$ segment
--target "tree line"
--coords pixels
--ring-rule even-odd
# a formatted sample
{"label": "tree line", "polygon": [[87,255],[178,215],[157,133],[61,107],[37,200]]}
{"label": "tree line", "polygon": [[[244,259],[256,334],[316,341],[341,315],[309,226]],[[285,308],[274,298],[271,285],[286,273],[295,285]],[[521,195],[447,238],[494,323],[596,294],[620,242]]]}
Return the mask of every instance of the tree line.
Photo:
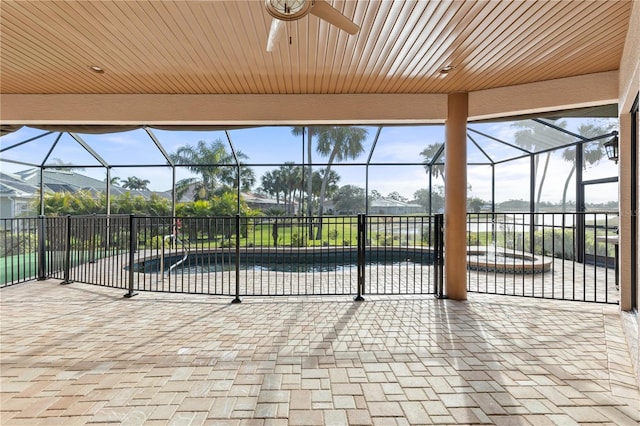
{"label": "tree line", "polygon": [[[45,215],[53,215],[57,216],[107,214],[106,193],[96,193],[86,190],[81,190],[73,193],[66,192],[46,193],[44,197],[44,207]],[[209,200],[198,200],[176,203],[176,216],[195,216],[199,217],[210,216],[222,216],[235,215],[240,204],[240,215],[247,216],[259,215],[258,211],[253,210],[242,200],[238,203],[237,195],[231,191],[218,195],[213,195]],[[127,192],[120,195],[112,195],[110,201],[110,214],[132,214],[144,216],[172,216],[172,201],[153,192],[148,198]],[[33,213],[40,211],[39,200],[35,200],[30,208]]]}

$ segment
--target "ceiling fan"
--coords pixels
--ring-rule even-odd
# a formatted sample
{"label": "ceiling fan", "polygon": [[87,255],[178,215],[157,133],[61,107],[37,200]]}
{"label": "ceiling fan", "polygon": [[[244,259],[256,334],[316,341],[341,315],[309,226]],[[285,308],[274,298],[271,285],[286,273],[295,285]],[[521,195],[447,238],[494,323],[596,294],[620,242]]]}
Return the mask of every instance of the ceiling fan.
{"label": "ceiling fan", "polygon": [[267,51],[271,52],[275,44],[278,39],[281,28],[284,21],[294,21],[302,18],[310,13],[327,22],[352,35],[357,33],[361,28],[324,0],[265,0],[266,10],[273,18],[267,42]]}

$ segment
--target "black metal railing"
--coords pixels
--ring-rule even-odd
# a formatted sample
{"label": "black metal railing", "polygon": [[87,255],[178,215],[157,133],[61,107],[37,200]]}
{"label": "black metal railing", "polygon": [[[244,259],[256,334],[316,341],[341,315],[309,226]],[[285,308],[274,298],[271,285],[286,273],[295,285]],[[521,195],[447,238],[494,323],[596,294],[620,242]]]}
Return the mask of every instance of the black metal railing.
{"label": "black metal railing", "polygon": [[367,269],[364,281],[366,292],[370,294],[434,294],[436,289],[434,284],[436,276],[435,267],[443,257],[436,258],[434,250],[434,243],[437,239],[434,235],[437,229],[435,222],[439,216],[363,216],[366,221],[366,232],[364,245],[366,264],[370,265]]}
{"label": "black metal railing", "polygon": [[[244,296],[329,295],[402,294],[427,294],[436,292],[434,265],[439,260],[434,257],[433,244],[438,238],[432,235],[436,228],[433,217],[349,216],[329,216],[322,219],[301,217],[175,217],[105,216],[94,215],[38,218],[29,227],[35,243],[21,246],[31,259],[40,260],[41,269],[26,277],[56,278],[65,283],[80,282],[125,289],[131,295],[138,291],[155,291],[233,296],[237,300]],[[15,275],[11,268],[4,268],[11,276]],[[17,223],[15,219],[7,222],[13,226]],[[37,238],[42,238],[43,244],[37,245]],[[43,231],[37,235],[38,225]]]}
{"label": "black metal railing", "polygon": [[132,259],[127,266],[129,281],[133,281],[133,289],[137,291],[153,291],[233,296],[235,279],[232,272],[235,268],[233,253],[235,249],[235,217],[202,217],[182,218],[160,217],[135,217],[134,222],[137,238],[134,249],[131,253]]}
{"label": "black metal railing", "polygon": [[[1,287],[33,279],[58,278],[64,283],[79,282],[124,289],[130,297],[139,291],[154,291],[228,296],[237,301],[246,296],[326,295],[353,295],[360,299],[369,294],[431,294],[445,298],[443,216],[378,216],[272,217],[157,217],[92,215],[2,220]],[[617,275],[617,214],[604,213],[474,213],[468,215],[468,291],[476,292],[618,304]]]}
{"label": "black metal railing", "polygon": [[138,245],[131,263],[135,290],[178,292],[232,296],[342,295],[431,293],[434,260],[431,245],[432,219],[427,217],[393,218],[394,217],[334,216],[322,218],[276,217],[158,218],[136,218]]}
{"label": "black metal railing", "polygon": [[468,291],[543,298],[608,303],[619,303],[617,279],[617,214],[608,212],[584,213],[468,213]]}
{"label": "black metal railing", "polygon": [[39,274],[38,249],[42,231],[38,218],[22,218],[18,219],[0,219],[0,286],[6,286],[31,280],[37,278]]}
{"label": "black metal railing", "polygon": [[44,261],[46,277],[62,279],[64,283],[81,282],[117,288],[124,288],[125,278],[126,255],[129,251],[129,215],[92,215],[84,216],[45,217],[45,252]]}

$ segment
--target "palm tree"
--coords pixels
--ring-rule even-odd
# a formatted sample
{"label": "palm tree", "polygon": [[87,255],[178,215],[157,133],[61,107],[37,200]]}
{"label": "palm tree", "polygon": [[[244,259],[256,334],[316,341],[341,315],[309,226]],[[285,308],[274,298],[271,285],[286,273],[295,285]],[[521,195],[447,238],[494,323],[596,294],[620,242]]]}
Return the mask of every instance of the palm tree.
{"label": "palm tree", "polygon": [[436,164],[430,165],[440,158],[443,147],[443,143],[435,143],[428,146],[419,153],[424,159],[423,163],[426,171],[436,178],[440,177],[444,179],[444,166],[441,164]]}
{"label": "palm tree", "polygon": [[150,181],[146,179],[141,179],[135,176],[131,176],[122,181],[122,187],[127,189],[134,190],[148,190],[148,185]]}
{"label": "palm tree", "polygon": [[[429,145],[419,153],[424,159],[423,163],[428,176],[430,172],[432,177],[436,178],[441,177],[444,181],[444,176],[445,172],[444,165],[440,164],[432,164],[441,158],[444,147],[444,143],[435,143]],[[429,196],[428,199],[430,204],[434,195],[432,186],[430,183],[429,192]],[[433,209],[428,203],[426,207],[430,213]]]}
{"label": "palm tree", "polygon": [[[288,213],[292,214],[292,208],[296,190],[302,191],[302,167],[296,165],[292,162],[285,162],[285,164],[279,168],[278,172],[282,183],[285,189],[285,205],[287,208]],[[288,198],[289,202],[287,205],[287,199]]]}
{"label": "palm tree", "polygon": [[200,179],[196,178],[185,178],[178,181],[175,185],[176,199],[181,200],[183,196],[191,191],[193,195],[192,196],[193,201],[207,200],[213,195],[207,188],[204,181]]}
{"label": "palm tree", "polygon": [[[220,186],[234,187],[238,177],[233,154],[227,151],[225,144],[220,139],[212,142],[199,141],[195,146],[188,145],[181,147],[169,157],[178,165],[183,164],[192,172],[200,176],[200,179],[190,178],[181,181],[181,190],[195,184],[195,198],[200,199],[209,199]],[[255,175],[252,169],[245,167],[240,167],[240,189],[250,188],[255,182]],[[246,155],[239,151],[236,154],[238,159],[248,159]],[[178,188],[175,193],[179,193]]]}
{"label": "palm tree", "polygon": [[335,161],[339,162],[345,159],[354,159],[364,151],[363,142],[367,136],[368,132],[365,128],[353,126],[329,126],[322,127],[318,135],[317,152],[324,156],[329,156],[322,183],[319,198],[318,215],[320,219],[316,239],[320,239],[322,228],[322,221],[323,209],[328,181],[332,165]]}
{"label": "palm tree", "polygon": [[280,202],[280,195],[282,191],[282,182],[279,175],[278,170],[272,170],[274,171],[269,171],[264,174],[261,179],[262,182],[261,187],[263,191],[267,194],[271,196],[275,196],[278,206]]}
{"label": "palm tree", "polygon": [[296,198],[296,192],[298,192],[298,201],[301,202],[302,186],[303,167],[297,166],[292,162],[285,162],[285,164],[274,170],[266,172],[261,178],[262,182],[261,189],[269,195],[275,196],[279,205],[280,194],[283,195],[286,212],[291,214],[293,203]]}
{"label": "palm tree", "polygon": [[[583,167],[586,168],[598,163],[605,155],[603,145],[607,139],[602,139],[598,141],[583,145]],[[585,138],[593,138],[610,132],[614,128],[614,123],[602,123],[592,122],[581,124],[578,129],[578,134]],[[562,201],[562,210],[566,211],[566,201],[569,183],[576,169],[576,145],[563,150],[562,157],[567,162],[571,163],[572,167],[565,182]]]}
{"label": "palm tree", "polygon": [[[120,182],[121,178],[119,177],[112,177],[110,180],[110,185],[115,186],[120,186]],[[107,178],[105,178],[104,181],[105,183],[107,180]]]}
{"label": "palm tree", "polygon": [[[551,142],[554,144],[564,144],[572,142],[570,136],[566,134],[534,120],[525,120],[514,123],[514,126],[520,129],[514,135],[514,140],[517,145],[535,154],[537,149],[543,149],[545,145]],[[542,193],[542,189],[545,182],[551,155],[549,150],[545,157],[545,161],[537,190],[536,207],[540,204]],[[534,155],[534,167],[532,179],[537,183],[538,179],[540,156]],[[566,128],[568,122],[564,121],[554,122],[555,127]]]}
{"label": "palm tree", "polygon": [[[220,167],[219,180],[223,187],[230,188],[235,188],[239,182],[241,192],[242,191],[247,191],[251,189],[255,183],[256,179],[254,170],[249,167],[243,166],[243,162],[240,162],[240,167],[234,166],[228,166]],[[241,152],[236,152],[237,156],[244,159],[249,158]],[[240,175],[238,180],[238,170]],[[225,191],[217,191],[221,193]]]}
{"label": "palm tree", "polygon": [[[333,195],[339,188],[338,184],[340,180],[340,175],[336,172],[334,170],[330,170],[327,179],[326,189],[325,190],[327,198],[331,198]],[[312,176],[312,193],[315,197],[319,197],[321,188],[324,180],[326,171],[325,169],[321,169],[321,170],[314,172]]]}
{"label": "palm tree", "polygon": [[295,126],[291,128],[292,135],[297,136],[304,135],[306,128],[307,132],[307,156],[308,168],[306,171],[306,176],[307,180],[306,184],[307,198],[307,213],[308,217],[311,217],[313,213],[312,208],[312,186],[313,172],[311,164],[312,164],[312,140],[313,134],[318,132],[321,128],[312,126],[308,127],[300,126]]}

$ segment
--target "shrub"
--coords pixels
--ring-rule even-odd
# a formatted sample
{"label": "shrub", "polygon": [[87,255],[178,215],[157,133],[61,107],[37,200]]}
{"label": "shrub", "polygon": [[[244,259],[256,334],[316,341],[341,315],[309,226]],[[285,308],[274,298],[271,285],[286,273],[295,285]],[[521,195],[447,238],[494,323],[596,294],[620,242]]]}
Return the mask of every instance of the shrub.
{"label": "shrub", "polygon": [[18,234],[13,234],[3,235],[0,239],[0,257],[11,256],[29,252],[36,252],[38,240],[36,234],[32,233],[20,233]]}
{"label": "shrub", "polygon": [[287,213],[284,209],[276,207],[272,207],[265,210],[264,211],[264,215],[267,216],[285,216]]}
{"label": "shrub", "polygon": [[[541,254],[550,255],[554,257],[568,259],[573,259],[574,255],[574,235],[573,231],[549,230],[545,230],[544,233],[540,231],[535,232],[534,236],[535,254]],[[529,239],[527,238],[527,244]]]}
{"label": "shrub", "polygon": [[[534,246],[533,250],[534,254],[542,254],[559,258],[570,259],[574,259],[574,245],[575,243],[573,230],[550,230],[534,232]],[[526,234],[510,232],[504,234],[504,246],[509,249],[528,252],[531,250],[530,241],[530,234]],[[589,245],[587,242],[586,247],[588,253],[589,251]]]}
{"label": "shrub", "polygon": [[432,229],[432,232],[430,233],[428,228],[423,228],[422,232],[421,233],[421,240],[423,244],[433,244],[435,241],[434,237],[435,229]]}
{"label": "shrub", "polygon": [[168,239],[163,239],[165,238],[161,235],[156,235],[156,236],[149,238],[145,243],[146,248],[154,249],[169,248],[171,244],[170,240]]}
{"label": "shrub", "polygon": [[468,236],[467,241],[467,245],[470,246],[477,246],[481,245],[480,239],[477,233],[469,233]]}
{"label": "shrub", "polygon": [[226,238],[220,242],[220,247],[225,248],[231,248],[236,246],[236,241],[235,237],[229,237],[231,238]]}
{"label": "shrub", "polygon": [[394,239],[392,235],[380,234],[376,234],[377,245],[382,246],[392,246],[394,243]]}
{"label": "shrub", "polygon": [[291,246],[294,247],[303,247],[307,246],[307,239],[305,234],[300,234],[296,232],[291,235]]}

